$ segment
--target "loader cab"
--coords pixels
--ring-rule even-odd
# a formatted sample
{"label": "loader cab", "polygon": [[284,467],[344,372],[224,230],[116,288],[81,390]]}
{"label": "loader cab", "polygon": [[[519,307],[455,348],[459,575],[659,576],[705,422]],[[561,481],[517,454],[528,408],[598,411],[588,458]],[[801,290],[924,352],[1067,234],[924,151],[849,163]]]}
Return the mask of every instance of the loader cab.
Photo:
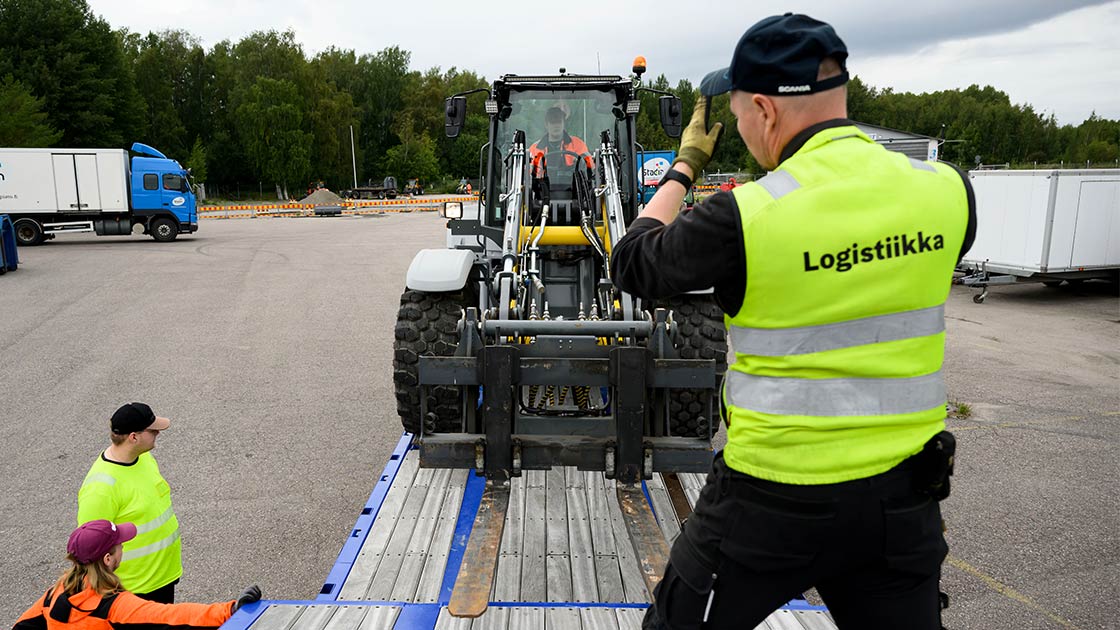
{"label": "loader cab", "polygon": [[[577,225],[578,219],[571,210],[574,191],[573,181],[577,170],[598,167],[594,163],[595,153],[601,146],[603,132],[608,132],[620,155],[620,191],[628,223],[636,216],[637,198],[634,161],[634,115],[627,112],[627,104],[634,99],[631,81],[617,77],[593,77],[566,75],[551,77],[523,77],[507,75],[495,83],[492,102],[487,104],[492,113],[485,188],[483,223],[499,228],[504,220],[502,198],[508,191],[503,166],[509,157],[515,132],[523,131],[525,135],[526,163],[530,165],[528,176],[538,178],[537,186],[547,185],[553,215],[550,225]],[[526,193],[531,192],[532,180],[526,182]]]}

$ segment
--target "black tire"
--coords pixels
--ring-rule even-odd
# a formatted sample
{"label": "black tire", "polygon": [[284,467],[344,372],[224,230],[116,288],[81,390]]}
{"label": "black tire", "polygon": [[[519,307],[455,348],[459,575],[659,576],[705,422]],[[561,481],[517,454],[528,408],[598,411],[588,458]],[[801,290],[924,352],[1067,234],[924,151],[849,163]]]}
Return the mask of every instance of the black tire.
{"label": "black tire", "polygon": [[42,226],[35,219],[23,218],[14,222],[13,226],[18,246],[32,246],[41,244],[45,240]]}
{"label": "black tire", "polygon": [[153,239],[159,242],[170,242],[175,240],[178,235],[179,230],[179,226],[174,220],[167,218],[158,218],[153,220],[149,226],[149,232]]}
{"label": "black tire", "polygon": [[1063,283],[1060,279],[1055,281],[1045,281],[1042,283],[1045,287],[1050,288],[1057,288]]}
{"label": "black tire", "polygon": [[[429,293],[407,290],[401,296],[394,336],[393,378],[398,411],[404,430],[413,433],[419,433],[421,425],[420,389],[418,385],[418,360],[420,356],[451,356],[459,341],[457,326],[465,306],[471,306],[467,291],[448,293]],[[455,432],[461,431],[462,403],[459,388],[452,386],[436,386],[429,388],[427,402],[428,417],[424,421],[424,433]]]}
{"label": "black tire", "polygon": [[[655,307],[670,309],[678,326],[676,345],[683,359],[715,359],[718,387],[727,368],[727,357],[728,347],[722,310],[717,303],[713,294],[700,295],[684,295],[656,302]],[[672,435],[688,437],[707,437],[713,425],[719,423],[719,418],[708,418],[708,401],[711,396],[712,414],[718,414],[719,400],[719,390],[711,391],[703,389],[675,389],[670,391],[669,398],[670,430]]]}

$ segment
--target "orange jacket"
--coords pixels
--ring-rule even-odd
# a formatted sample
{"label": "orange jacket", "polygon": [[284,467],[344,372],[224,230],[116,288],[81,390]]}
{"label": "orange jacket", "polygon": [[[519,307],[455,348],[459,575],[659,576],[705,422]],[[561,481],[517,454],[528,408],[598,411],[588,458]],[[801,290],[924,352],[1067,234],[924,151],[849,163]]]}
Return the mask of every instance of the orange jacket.
{"label": "orange jacket", "polygon": [[210,604],[182,603],[178,604],[163,604],[145,600],[127,591],[102,597],[92,589],[88,588],[69,597],[53,597],[52,588],[18,619],[12,630],[118,630],[144,624],[154,624],[184,629],[215,629],[231,617],[233,601]]}
{"label": "orange jacket", "polygon": [[[565,132],[561,144],[561,149],[581,155],[589,154],[584,159],[590,168],[592,165],[589,148],[580,138],[571,135]],[[547,147],[548,141],[547,135],[530,146],[529,151],[533,166],[535,172],[538,171],[542,156],[547,155],[548,149]],[[566,166],[572,166],[575,162],[575,158],[571,155],[563,155]]]}

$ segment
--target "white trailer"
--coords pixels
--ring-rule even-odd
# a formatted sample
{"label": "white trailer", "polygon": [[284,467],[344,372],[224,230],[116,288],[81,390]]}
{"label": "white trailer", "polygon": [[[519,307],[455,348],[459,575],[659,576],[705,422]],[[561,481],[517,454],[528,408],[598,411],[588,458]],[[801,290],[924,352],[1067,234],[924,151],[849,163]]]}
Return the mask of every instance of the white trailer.
{"label": "white trailer", "polygon": [[973,300],[978,303],[983,302],[989,285],[1035,282],[1051,284],[1095,278],[1116,279],[1120,271],[1120,169],[1068,170],[973,171],[969,175],[976,196],[977,230],[974,244],[961,261],[960,268],[966,271],[961,283],[983,289]]}

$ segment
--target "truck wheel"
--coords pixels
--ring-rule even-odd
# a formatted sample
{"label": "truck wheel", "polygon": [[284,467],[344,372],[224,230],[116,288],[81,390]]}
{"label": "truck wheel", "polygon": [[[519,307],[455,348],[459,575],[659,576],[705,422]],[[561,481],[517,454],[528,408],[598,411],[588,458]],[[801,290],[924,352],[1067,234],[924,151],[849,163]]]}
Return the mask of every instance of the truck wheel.
{"label": "truck wheel", "polygon": [[168,218],[158,218],[153,220],[149,227],[149,234],[158,242],[170,242],[175,240],[178,234],[178,226],[176,222]]}
{"label": "truck wheel", "polygon": [[15,221],[13,226],[17,242],[19,246],[31,246],[38,245],[45,240],[42,226],[33,219],[25,218]]}
{"label": "truck wheel", "polygon": [[[728,348],[722,310],[716,302],[713,294],[700,295],[684,295],[657,302],[654,307],[670,309],[678,326],[677,347],[683,359],[714,359],[716,363],[716,384],[720,384],[727,367],[727,354]],[[693,389],[672,389],[669,395],[669,422],[672,435],[688,437],[707,437],[711,426],[720,422],[719,418],[708,418],[708,402],[711,398],[712,413],[717,415],[719,406],[719,390]]]}
{"label": "truck wheel", "polygon": [[[457,328],[464,307],[469,305],[467,291],[451,293],[429,293],[407,290],[402,294],[395,328],[393,376],[398,413],[405,431],[419,433],[421,426],[420,388],[418,384],[418,360],[420,356],[449,356],[453,354],[459,339]],[[428,417],[423,419],[424,433],[443,432],[458,432],[461,428],[462,406],[459,388],[452,386],[435,386],[428,389],[426,402]]]}

